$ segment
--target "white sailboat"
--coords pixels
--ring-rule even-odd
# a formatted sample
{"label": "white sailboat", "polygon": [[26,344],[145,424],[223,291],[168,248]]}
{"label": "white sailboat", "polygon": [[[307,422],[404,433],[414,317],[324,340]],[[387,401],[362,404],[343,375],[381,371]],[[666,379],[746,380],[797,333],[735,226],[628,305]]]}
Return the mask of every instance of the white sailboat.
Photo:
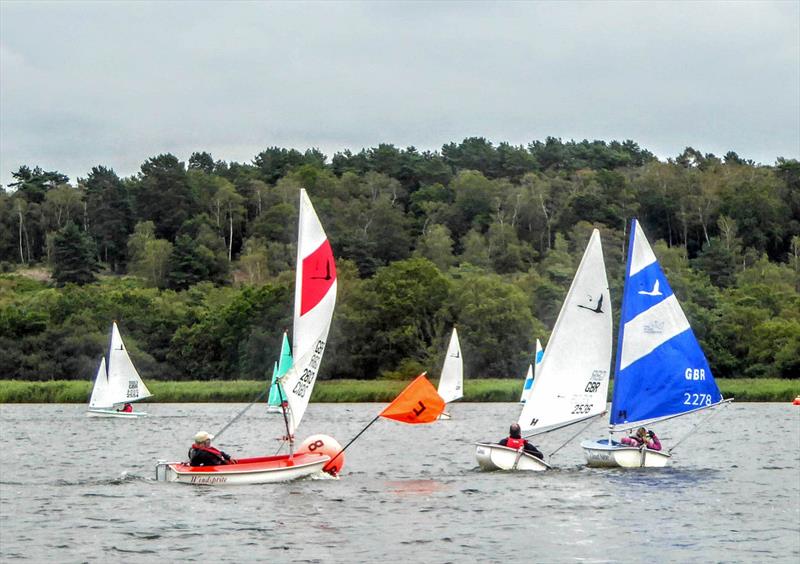
{"label": "white sailboat", "polygon": [[86,415],[92,417],[134,418],[146,416],[145,412],[121,411],[122,406],[144,399],[152,395],[145,385],[132,362],[119,332],[116,322],[113,321],[108,356],[108,363],[103,356],[97,372]]}
{"label": "white sailboat", "polygon": [[[623,431],[716,406],[729,400],[723,400],[704,354],[638,222],[634,219],[631,227],[626,274],[624,287],[609,432]],[[606,439],[582,441],[581,446],[590,466],[623,467],[664,467],[670,458],[670,452],[619,444],[610,437]]]}
{"label": "white sailboat", "polygon": [[[456,328],[454,326],[444,362],[437,391],[437,392],[447,404],[463,397],[463,360]],[[438,419],[447,420],[452,419],[449,412],[443,412]]]}
{"label": "white sailboat", "polygon": [[[533,431],[529,436],[550,432],[604,414],[612,350],[612,320],[611,303],[599,232],[596,228],[592,234],[553,329],[532,394],[523,407],[518,422],[523,431]],[[539,471],[551,468],[545,461],[523,451],[492,443],[476,443],[476,456],[479,466],[485,470],[524,470]]]}
{"label": "white sailboat", "polygon": [[533,365],[529,363],[529,365],[520,399],[520,404],[525,404],[527,400],[530,396],[533,390],[533,385],[540,372],[540,368],[544,353],[540,340],[537,338]]}
{"label": "white sailboat", "polygon": [[345,457],[339,457],[329,469],[328,464],[341,448],[336,440],[324,435],[311,435],[294,451],[294,434],[306,410],[314,385],[325,347],[335,305],[337,289],[336,267],[331,246],[305,190],[300,190],[300,199],[293,338],[293,365],[277,381],[285,395],[287,436],[290,446],[290,454],[238,459],[238,464],[200,467],[193,467],[186,463],[159,462],[156,469],[157,479],[193,484],[208,484],[221,485],[266,483],[286,481],[324,471],[337,474]]}

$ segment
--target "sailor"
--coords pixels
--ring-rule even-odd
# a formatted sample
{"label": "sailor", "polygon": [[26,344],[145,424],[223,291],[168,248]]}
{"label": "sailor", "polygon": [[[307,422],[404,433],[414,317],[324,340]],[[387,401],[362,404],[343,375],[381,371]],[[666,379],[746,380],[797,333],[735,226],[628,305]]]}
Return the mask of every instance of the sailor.
{"label": "sailor", "polygon": [[638,448],[644,446],[649,449],[653,450],[660,451],[662,447],[659,439],[652,430],[648,431],[643,427],[640,427],[634,435],[622,438],[619,443]]}
{"label": "sailor", "polygon": [[519,423],[512,423],[509,432],[509,437],[501,439],[498,443],[500,445],[515,449],[522,447],[524,452],[532,455],[540,459],[543,459],[543,454],[539,451],[537,447],[532,444],[521,436],[521,429]]}
{"label": "sailor", "polygon": [[117,409],[118,412],[127,413],[132,413],[133,409],[131,403],[125,403],[123,407],[121,409]]}
{"label": "sailor", "polygon": [[204,431],[199,431],[194,438],[194,443],[190,448],[188,454],[191,466],[206,466],[230,464],[236,464],[236,460],[232,458],[227,454],[211,446],[211,440],[215,437]]}

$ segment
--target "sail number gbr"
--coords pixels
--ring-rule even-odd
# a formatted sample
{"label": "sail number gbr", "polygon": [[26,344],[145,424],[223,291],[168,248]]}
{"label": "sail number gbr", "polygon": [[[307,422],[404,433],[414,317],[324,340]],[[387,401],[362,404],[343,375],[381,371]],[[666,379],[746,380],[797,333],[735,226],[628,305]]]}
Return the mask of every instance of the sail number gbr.
{"label": "sail number gbr", "polygon": [[318,368],[325,346],[325,341],[318,340],[315,347],[312,355],[307,367],[304,369],[302,374],[292,390],[294,394],[300,397],[305,397],[308,390],[313,384],[317,373]]}

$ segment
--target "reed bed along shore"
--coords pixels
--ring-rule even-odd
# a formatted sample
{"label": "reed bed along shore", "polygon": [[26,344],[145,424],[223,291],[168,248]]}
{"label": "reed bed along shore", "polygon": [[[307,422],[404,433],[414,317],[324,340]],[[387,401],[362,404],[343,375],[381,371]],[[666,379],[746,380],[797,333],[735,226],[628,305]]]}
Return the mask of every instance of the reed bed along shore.
{"label": "reed bed along shore", "polygon": [[[241,380],[213,380],[209,381],[148,381],[147,386],[154,395],[146,402],[171,403],[234,402],[251,402],[264,391],[265,382]],[[87,403],[91,392],[92,383],[87,381],[72,381],[60,380],[37,382],[13,380],[0,380],[0,403]],[[384,380],[353,380],[317,381],[310,401],[335,403],[356,402],[390,402],[410,381]],[[770,379],[716,379],[725,398],[732,397],[737,401],[756,402],[776,402],[791,401],[800,394],[800,380]],[[517,401],[520,397],[522,381],[513,379],[470,379],[465,382],[465,397],[460,401],[473,402],[502,402]]]}

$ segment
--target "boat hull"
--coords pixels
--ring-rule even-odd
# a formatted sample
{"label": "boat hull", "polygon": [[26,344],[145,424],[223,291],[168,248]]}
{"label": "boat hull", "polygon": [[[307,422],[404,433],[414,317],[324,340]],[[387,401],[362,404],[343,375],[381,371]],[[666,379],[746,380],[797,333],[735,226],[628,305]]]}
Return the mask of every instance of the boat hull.
{"label": "boat hull", "polygon": [[477,461],[481,469],[486,471],[507,470],[532,471],[543,471],[552,468],[547,463],[536,457],[521,450],[514,449],[497,444],[485,443],[476,443],[476,449],[475,453]]}
{"label": "boat hull", "polygon": [[438,420],[451,420],[451,418],[452,418],[450,414],[446,412],[442,412],[438,417]]}
{"label": "boat hull", "polygon": [[630,468],[638,468],[665,467],[671,457],[667,453],[646,448],[642,449],[621,444],[614,441],[610,444],[608,439],[582,441],[581,445],[587,460],[588,466],[593,467]]}
{"label": "boat hull", "polygon": [[270,414],[279,414],[283,411],[281,407],[279,406],[268,406],[266,412]]}
{"label": "boat hull", "polygon": [[86,413],[86,417],[122,418],[129,419],[134,419],[148,416],[147,412],[121,412],[114,409],[104,409],[96,408],[94,409],[88,409]]}
{"label": "boat hull", "polygon": [[156,466],[156,481],[175,482],[196,485],[232,485],[273,483],[290,481],[322,472],[323,468],[331,459],[329,455],[312,453],[297,453],[292,456],[285,455],[240,459],[237,464],[213,466],[192,467],[185,463],[175,463],[159,462]]}

